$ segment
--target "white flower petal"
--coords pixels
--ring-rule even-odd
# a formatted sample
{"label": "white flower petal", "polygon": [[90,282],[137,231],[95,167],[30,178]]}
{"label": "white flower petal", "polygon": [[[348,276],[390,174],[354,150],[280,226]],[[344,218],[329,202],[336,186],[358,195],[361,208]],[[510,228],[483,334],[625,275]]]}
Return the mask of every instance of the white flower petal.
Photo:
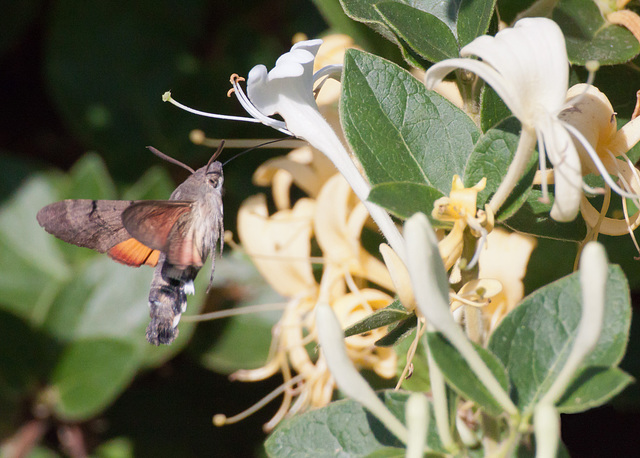
{"label": "white flower petal", "polygon": [[549,118],[539,126],[542,135],[546,154],[554,168],[555,198],[550,215],[554,220],[562,222],[572,221],[578,214],[582,192],[582,174],[580,158],[570,135],[560,122],[555,119]]}
{"label": "white flower petal", "polygon": [[546,18],[527,18],[519,21],[513,27],[502,30],[495,37],[485,36],[479,37],[460,50],[462,56],[475,55],[481,58],[499,72],[505,79],[518,85],[522,96],[534,106],[541,105],[549,112],[557,114],[564,105],[568,81],[568,62],[564,37],[556,22]]}
{"label": "white flower petal", "polygon": [[427,88],[432,89],[449,73],[459,68],[469,71],[476,74],[495,90],[515,116],[520,117],[524,113],[517,87],[510,81],[506,79],[490,65],[473,59],[456,58],[443,61],[432,66],[425,74],[425,84]]}

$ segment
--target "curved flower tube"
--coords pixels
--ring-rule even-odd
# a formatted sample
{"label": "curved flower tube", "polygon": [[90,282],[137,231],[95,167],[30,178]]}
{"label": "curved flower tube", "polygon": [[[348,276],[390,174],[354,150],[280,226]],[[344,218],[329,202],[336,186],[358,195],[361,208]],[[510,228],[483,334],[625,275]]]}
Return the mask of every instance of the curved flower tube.
{"label": "curved flower tube", "polygon": [[[425,83],[428,88],[434,88],[451,70],[462,69],[475,73],[494,89],[522,124],[522,131],[517,151],[504,179],[488,205],[496,212],[500,208],[521,177],[537,143],[540,152],[539,161],[542,179],[543,198],[548,201],[545,168],[545,156],[549,158],[554,170],[555,197],[550,216],[558,221],[571,221],[577,216],[583,187],[580,159],[571,137],[577,138],[597,164],[598,158],[582,136],[559,119],[560,112],[564,109],[568,84],[568,62],[564,37],[556,23],[547,18],[526,18],[520,20],[511,28],[500,31],[495,37],[480,36],[461,49],[461,58],[445,60],[434,65],[426,72]],[[467,57],[478,56],[482,61]]]}

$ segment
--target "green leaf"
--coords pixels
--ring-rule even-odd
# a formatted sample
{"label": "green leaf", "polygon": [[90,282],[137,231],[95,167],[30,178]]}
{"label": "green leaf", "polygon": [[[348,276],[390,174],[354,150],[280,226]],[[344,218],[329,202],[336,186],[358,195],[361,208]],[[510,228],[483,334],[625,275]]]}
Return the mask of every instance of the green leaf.
{"label": "green leaf", "polygon": [[[506,175],[510,164],[515,156],[519,140],[520,124],[515,118],[508,118],[486,133],[478,140],[470,157],[465,171],[464,182],[466,187],[475,186],[482,178],[487,177],[487,184],[484,190],[478,194],[477,205],[481,209],[489,200],[490,196],[494,194]],[[501,208],[497,216],[498,222],[506,219],[518,210],[526,201],[532,185],[536,170],[537,157],[533,154],[526,172]]]}
{"label": "green leaf", "polygon": [[354,50],[348,50],[345,57],[340,111],[346,137],[371,183],[376,184],[399,181],[426,184],[445,194],[449,193],[453,174],[462,175],[467,160],[479,135],[478,129],[467,115],[435,92],[426,90],[423,84],[398,66],[370,54]]}
{"label": "green leaf", "polygon": [[[429,349],[447,381],[460,395],[475,402],[490,415],[498,416],[503,413],[503,409],[483,384],[478,381],[477,377],[460,353],[450,344],[442,334],[435,332],[427,333]],[[484,362],[506,392],[509,392],[509,382],[504,367],[498,359],[488,351],[474,344],[475,349]]]}
{"label": "green leaf", "polygon": [[65,192],[57,198],[63,199],[67,198],[74,199],[82,198],[99,199],[116,199],[116,189],[107,169],[103,159],[95,153],[87,153],[78,160],[73,166],[69,172],[68,180]]}
{"label": "green leaf", "polygon": [[417,325],[417,320],[415,314],[405,319],[392,329],[384,336],[376,341],[374,345],[381,347],[390,347],[397,344],[413,332]]}
{"label": "green leaf", "polygon": [[458,46],[456,38],[449,27],[434,15],[400,2],[393,1],[377,2],[374,7],[378,10],[384,21],[411,49],[423,58],[432,62],[438,62],[444,59],[458,57]]}
{"label": "green leaf", "polygon": [[516,231],[540,237],[545,237],[558,240],[579,241],[583,240],[586,235],[586,227],[583,219],[579,215],[574,221],[563,223],[553,220],[550,216],[550,212],[553,202],[553,195],[549,194],[551,202],[548,204],[541,202],[542,194],[541,190],[537,189],[531,189],[525,202],[514,215],[509,217],[503,224]]}
{"label": "green leaf", "polygon": [[634,382],[633,377],[616,367],[609,368],[595,367],[591,367],[586,369],[579,375],[569,387],[561,399],[558,404],[558,410],[562,413],[575,413],[584,411],[603,404],[610,400],[622,391],[625,387]]}
{"label": "green leaf", "polygon": [[[552,384],[572,348],[581,314],[581,291],[578,272],[543,287],[525,298],[520,305],[504,318],[491,337],[488,347],[502,362],[507,369],[512,383],[512,398],[523,412],[531,410]],[[583,363],[582,368],[594,366],[607,368],[618,364],[624,354],[630,323],[630,302],[628,285],[620,267],[610,265],[606,290],[607,305],[605,311],[602,333],[596,347]],[[577,391],[577,386],[571,389]]]}
{"label": "green leaf", "polygon": [[479,36],[485,34],[488,29],[496,2],[496,0],[462,0],[460,3],[457,22],[458,42],[461,48],[472,41]]}
{"label": "green leaf", "polygon": [[[344,400],[331,403],[325,407],[298,415],[282,423],[269,437],[264,444],[268,457],[317,456],[363,457],[373,453],[382,453],[389,448],[405,448],[402,444],[374,417],[360,404],[351,400]],[[390,411],[404,423],[405,405],[410,393],[387,390],[379,393]],[[433,407],[429,410],[431,415],[427,439],[430,447],[437,451],[443,451],[436,429],[433,414]]]}
{"label": "green leaf", "polygon": [[350,400],[334,402],[327,406],[298,415],[282,423],[267,439],[265,443],[266,452],[269,457],[322,456],[334,456],[351,457],[364,456],[384,447],[392,446],[401,447],[402,445],[377,419],[367,412],[361,404]]}
{"label": "green leaf", "polygon": [[581,0],[561,0],[553,11],[552,19],[558,23],[564,33],[569,59],[572,64],[584,65],[588,60],[597,60],[602,65],[611,65],[624,63],[632,59],[640,53],[640,45],[631,32],[620,26],[610,24],[603,17],[595,2],[585,2]]}
{"label": "green leaf", "polygon": [[359,334],[392,324],[407,318],[411,315],[401,304],[398,300],[396,300],[386,307],[375,312],[350,326],[344,331],[345,337]]}
{"label": "green leaf", "polygon": [[[444,196],[441,192],[431,186],[423,184],[407,182],[391,182],[379,184],[373,186],[368,197],[368,200],[386,209],[395,216],[401,219],[405,220],[417,212],[422,212],[430,217],[433,209],[433,205],[435,201]],[[442,223],[431,220],[432,224],[442,225]]]}
{"label": "green leaf", "polygon": [[114,339],[85,339],[76,341],[66,349],[61,356],[58,364],[52,375],[50,390],[55,401],[53,408],[57,415],[68,420],[79,421],[89,418],[102,410],[114,400],[117,394],[125,388],[133,378],[139,363],[140,353],[134,345]]}
{"label": "green leaf", "polygon": [[55,191],[48,181],[41,177],[36,177],[25,182],[5,204],[0,207],[0,298],[0,306],[25,319],[32,323],[39,323],[43,320],[60,284],[70,278],[72,273],[61,254],[58,243],[37,224],[36,215],[40,208],[51,201]]}
{"label": "green leaf", "polygon": [[490,86],[485,84],[482,90],[481,99],[481,109],[480,114],[482,131],[485,132],[494,127],[511,116],[513,115],[506,105],[494,90]]}
{"label": "green leaf", "polygon": [[148,170],[141,176],[139,180],[123,193],[122,199],[127,200],[157,200],[168,199],[175,188],[175,185],[164,167],[154,166]]}

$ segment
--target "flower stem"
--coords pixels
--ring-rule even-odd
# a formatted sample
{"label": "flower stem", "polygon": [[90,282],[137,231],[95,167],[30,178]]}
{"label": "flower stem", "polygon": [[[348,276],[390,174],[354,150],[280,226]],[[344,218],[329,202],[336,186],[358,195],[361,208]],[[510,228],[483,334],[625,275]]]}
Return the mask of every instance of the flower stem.
{"label": "flower stem", "polygon": [[534,151],[537,139],[534,129],[523,125],[519,143],[513,160],[509,167],[506,175],[499,186],[488,205],[495,215],[497,213],[519,181]]}

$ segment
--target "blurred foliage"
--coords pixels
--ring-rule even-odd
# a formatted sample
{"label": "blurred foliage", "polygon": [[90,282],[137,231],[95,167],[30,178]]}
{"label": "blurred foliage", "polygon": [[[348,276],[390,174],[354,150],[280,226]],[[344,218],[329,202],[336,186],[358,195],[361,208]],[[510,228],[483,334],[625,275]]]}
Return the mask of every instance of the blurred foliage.
{"label": "blurred foliage", "polygon": [[[80,443],[97,456],[229,456],[258,454],[264,437],[260,427],[270,410],[242,424],[218,429],[211,425],[211,415],[222,412],[232,415],[250,406],[273,388],[277,380],[254,385],[232,384],[212,371],[227,374],[239,368],[255,368],[265,361],[276,311],[200,325],[188,352],[170,362],[189,342],[195,325],[182,320],[178,339],[171,347],[151,347],[143,337],[148,318],[147,298],[152,268],[132,269],[113,262],[108,257],[61,242],[40,229],[34,216],[42,206],[64,198],[166,199],[186,172],[161,162],[144,148],[149,144],[197,168],[208,160],[213,150],[189,143],[189,132],[198,127],[214,138],[270,137],[274,134],[266,127],[208,120],[184,112],[160,100],[166,89],[187,105],[220,113],[243,114],[236,101],[226,97],[231,72],[245,73],[258,62],[272,65],[298,31],[315,37],[327,27],[311,2],[284,1],[210,2],[202,0],[141,2],[64,0],[48,2],[30,0],[23,2],[2,1],[0,87],[7,116],[0,131],[0,328],[4,342],[0,350],[0,444],[12,436],[29,449],[28,428],[41,427],[42,442],[30,456],[56,456],[70,453],[69,446]],[[237,255],[218,261],[213,292],[203,307],[208,271],[198,278],[195,297],[189,299],[188,315],[206,309],[275,302],[249,262]],[[244,198],[258,190],[250,183],[253,169],[273,152],[256,152],[225,168],[225,224],[234,229],[236,209]],[[81,432],[77,436],[64,446],[64,431]],[[70,169],[69,173],[46,170],[52,167]]]}

